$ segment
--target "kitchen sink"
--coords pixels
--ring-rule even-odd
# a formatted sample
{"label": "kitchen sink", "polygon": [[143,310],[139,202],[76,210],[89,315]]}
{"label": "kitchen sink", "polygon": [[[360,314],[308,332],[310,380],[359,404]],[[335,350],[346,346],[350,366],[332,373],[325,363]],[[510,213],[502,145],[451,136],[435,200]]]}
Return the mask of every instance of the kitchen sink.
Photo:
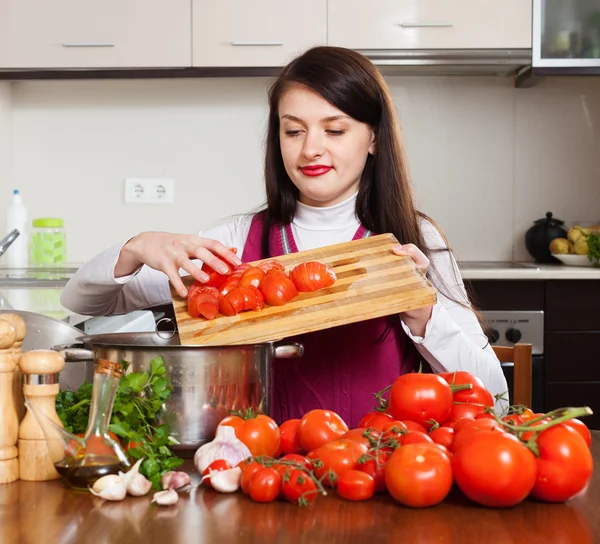
{"label": "kitchen sink", "polygon": [[77,270],[77,268],[69,267],[36,267],[34,268],[0,268],[0,287],[10,288],[53,287],[64,287]]}

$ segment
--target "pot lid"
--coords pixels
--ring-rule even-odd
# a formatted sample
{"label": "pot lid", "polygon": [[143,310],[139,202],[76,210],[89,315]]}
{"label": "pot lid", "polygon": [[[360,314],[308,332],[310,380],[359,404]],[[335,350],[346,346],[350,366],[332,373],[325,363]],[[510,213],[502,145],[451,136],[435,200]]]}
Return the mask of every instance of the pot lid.
{"label": "pot lid", "polygon": [[552,212],[547,212],[545,217],[534,221],[534,224],[544,224],[552,226],[562,226],[565,222],[561,220],[554,217],[553,216]]}

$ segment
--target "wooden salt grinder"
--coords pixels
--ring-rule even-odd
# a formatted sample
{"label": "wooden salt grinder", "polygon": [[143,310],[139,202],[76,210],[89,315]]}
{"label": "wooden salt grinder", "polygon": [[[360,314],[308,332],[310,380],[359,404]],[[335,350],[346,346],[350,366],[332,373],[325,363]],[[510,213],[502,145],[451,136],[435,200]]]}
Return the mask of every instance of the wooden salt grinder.
{"label": "wooden salt grinder", "polygon": [[18,421],[14,404],[12,390],[15,365],[12,348],[16,338],[16,331],[12,324],[6,320],[0,319],[0,484],[13,482],[19,479],[18,451],[16,446],[18,435]]}
{"label": "wooden salt grinder", "polygon": [[[56,412],[55,402],[60,389],[58,373],[64,368],[65,361],[59,352],[49,350],[33,350],[22,354],[20,361],[20,368],[23,375],[23,393],[28,402],[59,426],[64,427]],[[60,477],[53,464],[49,453],[45,435],[34,413],[28,409],[19,429],[19,470],[21,479],[31,481],[43,481],[56,479]]]}
{"label": "wooden salt grinder", "polygon": [[24,320],[19,314],[3,314],[0,318],[9,321],[14,327],[16,334],[16,339],[13,345],[12,350],[16,366],[13,375],[13,400],[19,424],[22,421],[25,414],[24,399],[23,394],[21,373],[18,365],[22,352],[22,346],[26,333],[26,325]]}

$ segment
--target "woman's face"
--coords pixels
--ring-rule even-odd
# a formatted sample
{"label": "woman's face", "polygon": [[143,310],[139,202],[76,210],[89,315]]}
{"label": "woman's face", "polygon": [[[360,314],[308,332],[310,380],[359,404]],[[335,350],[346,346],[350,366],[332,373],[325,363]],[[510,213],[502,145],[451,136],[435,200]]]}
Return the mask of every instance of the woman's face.
{"label": "woman's face", "polygon": [[325,100],[322,96],[302,85],[294,85],[285,92],[279,101],[280,133],[281,151],[285,168],[290,178],[300,192],[300,201],[308,205],[320,207],[329,206],[345,200],[357,191],[368,153],[375,153],[374,133],[371,127],[350,117]]}

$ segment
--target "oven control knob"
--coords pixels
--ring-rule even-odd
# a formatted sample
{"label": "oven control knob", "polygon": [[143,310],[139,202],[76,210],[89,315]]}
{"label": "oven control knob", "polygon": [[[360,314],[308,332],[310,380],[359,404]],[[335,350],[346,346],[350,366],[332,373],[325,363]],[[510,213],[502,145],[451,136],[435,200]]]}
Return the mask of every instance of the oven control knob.
{"label": "oven control knob", "polygon": [[488,330],[487,335],[488,339],[491,344],[495,343],[499,340],[500,336],[500,335],[499,331],[493,328],[492,328]]}
{"label": "oven control knob", "polygon": [[509,342],[514,343],[518,343],[520,339],[521,341],[522,336],[521,332],[517,329],[513,328],[509,328],[506,332],[506,338]]}

